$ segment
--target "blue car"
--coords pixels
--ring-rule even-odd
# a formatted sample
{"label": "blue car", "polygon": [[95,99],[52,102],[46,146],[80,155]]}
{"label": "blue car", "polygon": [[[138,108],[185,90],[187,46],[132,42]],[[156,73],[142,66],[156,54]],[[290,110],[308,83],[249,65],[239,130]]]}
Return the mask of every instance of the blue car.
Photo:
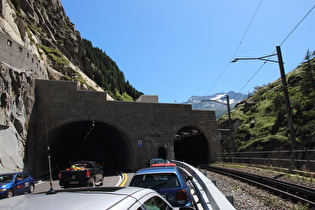
{"label": "blue car", "polygon": [[0,198],[7,198],[12,197],[16,195],[22,194],[26,192],[30,193],[34,192],[35,187],[35,183],[33,178],[29,173],[25,172],[14,172],[16,173],[12,173],[0,174]]}
{"label": "blue car", "polygon": [[190,190],[190,186],[187,181],[192,179],[192,177],[184,175],[184,173],[182,173],[180,168],[176,166],[170,167],[156,167],[144,168],[137,171],[130,182],[130,186],[146,188],[150,188],[156,191],[161,195],[174,207],[193,206],[193,197]]}

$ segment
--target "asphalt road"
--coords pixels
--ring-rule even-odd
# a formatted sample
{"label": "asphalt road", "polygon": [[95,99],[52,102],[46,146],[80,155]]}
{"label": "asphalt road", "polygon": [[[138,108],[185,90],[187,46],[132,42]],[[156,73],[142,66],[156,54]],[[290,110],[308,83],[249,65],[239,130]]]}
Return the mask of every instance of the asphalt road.
{"label": "asphalt road", "polygon": [[[122,173],[120,174],[116,172],[108,172],[104,174],[104,176],[103,187],[122,186],[128,186],[132,177],[134,173]],[[51,189],[50,182],[49,180],[38,180],[35,186],[35,193],[42,192],[46,192],[50,190]],[[53,180],[52,184],[52,188],[55,190],[59,190],[62,189],[59,184],[59,180]]]}

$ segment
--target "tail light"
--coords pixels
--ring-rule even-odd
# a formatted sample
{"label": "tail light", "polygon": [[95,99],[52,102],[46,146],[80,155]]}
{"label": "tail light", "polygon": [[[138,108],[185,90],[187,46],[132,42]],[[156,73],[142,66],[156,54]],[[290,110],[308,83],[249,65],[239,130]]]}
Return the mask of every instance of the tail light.
{"label": "tail light", "polygon": [[186,200],[187,198],[187,194],[185,190],[179,190],[178,192],[177,190],[176,196],[176,200]]}
{"label": "tail light", "polygon": [[62,177],[62,174],[60,172],[58,175],[59,179],[63,178]]}
{"label": "tail light", "polygon": [[91,171],[90,173],[90,171],[86,171],[86,177],[90,178]]}

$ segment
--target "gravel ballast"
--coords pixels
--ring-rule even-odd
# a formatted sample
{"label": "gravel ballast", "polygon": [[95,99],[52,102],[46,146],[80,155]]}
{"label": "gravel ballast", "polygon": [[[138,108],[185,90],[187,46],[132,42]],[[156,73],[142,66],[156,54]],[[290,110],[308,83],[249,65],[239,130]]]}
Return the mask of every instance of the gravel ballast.
{"label": "gravel ballast", "polygon": [[[308,209],[307,207],[300,204],[296,204],[290,201],[277,196],[272,194],[265,190],[260,189],[256,187],[232,178],[225,176],[213,172],[202,170],[207,176],[210,180],[215,180],[217,188],[226,196],[233,196],[234,200],[234,207],[237,209],[303,209]],[[224,164],[217,164],[214,166],[225,167],[230,168],[234,170],[238,170],[250,173],[286,181],[292,183],[298,184],[310,187],[315,188],[315,184],[314,180],[299,176],[295,175],[286,174],[275,171],[263,169],[255,167],[251,167],[246,165]]]}

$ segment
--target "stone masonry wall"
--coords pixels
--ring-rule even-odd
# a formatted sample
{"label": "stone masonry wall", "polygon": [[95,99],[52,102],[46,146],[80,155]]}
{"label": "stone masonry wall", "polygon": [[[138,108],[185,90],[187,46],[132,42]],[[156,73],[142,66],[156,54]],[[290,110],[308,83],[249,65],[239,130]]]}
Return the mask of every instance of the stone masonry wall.
{"label": "stone masonry wall", "polygon": [[29,50],[13,40],[8,36],[0,32],[0,113],[0,172],[5,172],[23,170],[24,166],[23,160],[24,158],[25,145],[27,140],[28,124],[33,108],[35,97],[34,93],[35,87],[35,81],[37,78],[46,79],[48,78],[45,66],[40,63],[36,56],[32,54]]}
{"label": "stone masonry wall", "polygon": [[[107,123],[117,128],[128,136],[132,154],[129,168],[136,170],[143,166],[148,159],[148,155],[156,157],[158,148],[162,146],[169,150],[170,158],[174,158],[174,150],[173,145],[174,137],[180,129],[186,126],[194,126],[202,130],[208,141],[210,154],[209,161],[215,161],[217,154],[221,151],[215,113],[211,111],[192,110],[190,105],[177,104],[148,103],[113,101],[107,101],[105,92],[99,92],[83,91],[77,90],[77,82],[36,80],[36,113],[33,117],[34,126],[33,124],[34,131],[32,137],[34,144],[29,147],[29,151],[37,151],[41,142],[45,140],[46,130],[51,130],[59,126],[69,123],[79,121],[93,120]],[[38,158],[35,153],[29,155],[29,159],[33,161]],[[137,140],[143,140],[143,147],[138,149],[137,144]],[[45,117],[47,117],[47,129],[45,127]],[[71,103],[71,109],[68,108]]]}

